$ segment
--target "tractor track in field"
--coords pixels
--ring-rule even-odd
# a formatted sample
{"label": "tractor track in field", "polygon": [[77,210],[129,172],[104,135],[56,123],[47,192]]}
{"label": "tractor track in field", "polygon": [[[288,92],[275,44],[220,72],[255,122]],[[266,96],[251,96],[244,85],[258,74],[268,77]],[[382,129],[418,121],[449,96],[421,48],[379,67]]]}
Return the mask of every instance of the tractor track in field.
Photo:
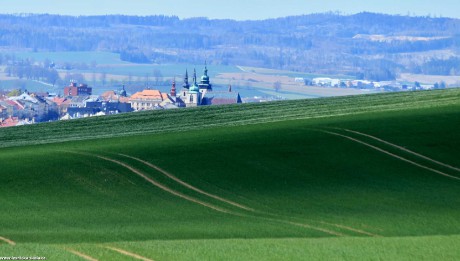
{"label": "tractor track in field", "polygon": [[105,246],[105,248],[119,253],[124,255],[127,256],[137,259],[145,261],[155,261],[152,259],[148,258],[125,250],[113,247],[107,246]]}
{"label": "tractor track in field", "polygon": [[360,229],[356,229],[351,227],[339,224],[325,222],[321,221],[320,223],[333,226],[347,230],[362,234],[374,237],[381,237],[380,235],[368,232]]}
{"label": "tractor track in field", "polygon": [[99,260],[95,258],[88,255],[75,250],[70,248],[65,248],[63,249],[69,252],[86,260],[91,261],[97,261]]}
{"label": "tractor track in field", "polygon": [[[220,212],[237,216],[241,217],[260,218],[274,222],[288,224],[300,227],[309,228],[307,229],[319,231],[330,235],[339,236],[344,236],[344,234],[326,229],[314,226],[307,224],[292,222],[290,221],[271,218],[266,218],[254,216],[238,213],[217,207],[208,203],[198,200],[175,191],[151,179],[145,175],[141,172],[129,165],[119,161],[109,158],[97,155],[90,155],[101,159],[115,163],[124,167],[147,180],[149,182],[153,184],[157,187],[170,193],[190,201],[207,207]],[[264,214],[268,213],[258,212]],[[255,210],[250,212],[256,212]]]}
{"label": "tractor track in field", "polygon": [[[346,236],[345,234],[327,229],[308,224],[289,221],[290,220],[279,219],[264,217],[250,215],[239,213],[215,206],[211,204],[194,198],[183,194],[172,189],[150,178],[140,171],[129,165],[125,163],[111,158],[93,154],[77,152],[69,151],[61,151],[63,152],[77,154],[87,156],[94,157],[117,164],[129,170],[137,175],[141,177],[158,188],[164,191],[181,198],[186,200],[206,207],[219,212],[236,216],[241,217],[245,217],[261,219],[279,223],[287,224],[299,227],[307,228],[311,230],[319,231],[330,235],[337,236]],[[286,217],[279,215],[264,212],[251,209],[252,210],[246,210],[252,213],[257,213],[267,215],[274,217]],[[347,229],[351,231],[357,232],[359,230],[353,229]],[[364,235],[369,235],[372,233],[365,232]],[[143,162],[144,164],[149,162]],[[345,229],[345,226],[341,227]],[[158,171],[155,167],[154,169]]]}
{"label": "tractor track in field", "polygon": [[168,193],[184,199],[191,202],[198,204],[216,211],[223,213],[238,215],[238,214],[202,201],[196,199],[183,194],[172,189],[160,183],[145,175],[145,174],[131,166],[127,164],[117,160],[103,156],[86,153],[69,151],[61,151],[63,152],[82,155],[86,156],[95,157],[107,161],[114,163],[123,167],[129,170],[142,178],[156,187]]}
{"label": "tractor track in field", "polygon": [[323,132],[332,135],[337,136],[348,139],[354,142],[364,145],[380,152],[388,155],[392,157],[408,163],[418,167],[432,172],[452,179],[459,180],[460,180],[460,177],[453,176],[435,169],[425,166],[395,154],[370,144],[357,139],[349,136],[337,133],[328,131],[321,131]]}
{"label": "tractor track in field", "polygon": [[123,154],[118,154],[118,155],[132,159],[142,163],[154,169],[180,184],[187,188],[188,188],[203,195],[210,197],[222,202],[226,203],[244,210],[254,212],[255,210],[246,206],[218,196],[204,191],[192,185],[187,183],[168,172],[151,163],[135,157]]}
{"label": "tractor track in field", "polygon": [[0,236],[0,241],[6,242],[6,243],[10,245],[15,246],[16,244],[14,241],[7,238],[3,237]]}
{"label": "tractor track in field", "polygon": [[[181,180],[172,174],[151,163],[135,157],[123,154],[118,154],[118,155],[133,159],[142,163],[162,173],[168,177],[190,189],[223,202],[236,206],[244,210],[267,215],[274,217],[283,218],[287,217],[277,214],[267,213],[262,211],[258,211],[240,204],[231,201],[212,194],[201,190]],[[311,225],[289,221],[282,221],[279,219],[275,219],[271,218],[267,220],[280,222],[293,225],[320,231],[326,233],[338,236],[344,236],[344,234],[329,230],[316,227]],[[358,233],[365,235],[376,237],[380,237],[380,235],[375,234],[343,225],[337,224],[332,224],[324,222],[320,222],[320,223],[333,226],[350,231]]]}
{"label": "tractor track in field", "polygon": [[109,161],[124,167],[136,174],[155,186],[160,189],[176,196],[184,199],[201,205],[219,212],[226,213],[228,213],[235,214],[229,211],[213,205],[191,197],[183,194],[167,187],[164,185],[152,179],[144,174],[138,170],[127,164],[117,160],[102,156],[96,155],[95,157],[108,161]]}
{"label": "tractor track in field", "polygon": [[368,134],[356,131],[347,129],[341,129],[348,132],[357,134],[363,136],[373,139],[401,150],[416,156],[423,159],[430,161],[444,167],[449,168],[458,172],[460,172],[460,168],[455,167],[451,165],[438,161],[421,154],[417,153],[406,148],[379,138]]}

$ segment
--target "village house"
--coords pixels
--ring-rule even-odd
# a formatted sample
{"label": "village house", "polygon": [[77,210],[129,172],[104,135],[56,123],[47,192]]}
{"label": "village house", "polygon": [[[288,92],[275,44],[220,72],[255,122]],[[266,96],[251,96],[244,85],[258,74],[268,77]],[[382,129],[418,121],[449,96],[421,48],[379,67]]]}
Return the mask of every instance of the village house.
{"label": "village house", "polygon": [[[31,94],[25,91],[20,96],[11,97],[7,100],[17,103],[14,105],[11,103],[13,107],[17,107],[20,109],[12,115],[17,116],[21,119],[27,119],[32,120],[38,122],[50,120],[53,118],[50,114],[50,112],[55,112],[57,115],[57,106],[51,101],[39,95]],[[19,106],[14,106],[17,105],[21,105]]]}
{"label": "village house", "polygon": [[123,86],[121,91],[107,91],[100,95],[101,100],[108,102],[113,102],[130,103],[130,100],[128,96],[127,98],[127,94],[124,86]]}
{"label": "village house", "polygon": [[59,115],[63,115],[67,113],[67,110],[71,103],[71,100],[67,98],[61,97],[53,97],[52,100],[56,105],[57,106]]}
{"label": "village house", "polygon": [[22,105],[18,102],[11,100],[7,100],[0,101],[0,105],[1,105],[6,108],[7,116],[8,117],[14,116],[18,114],[18,112],[24,109],[23,105]]}
{"label": "village house", "polygon": [[10,127],[17,126],[19,122],[19,118],[17,117],[10,117],[0,121],[0,126],[1,128],[6,127]]}
{"label": "village house", "polygon": [[80,84],[78,87],[76,82],[71,82],[70,86],[65,87],[64,90],[64,95],[65,97],[82,96],[87,96],[92,95],[92,88],[87,86],[86,84]]}
{"label": "village house", "polygon": [[7,107],[3,106],[0,103],[0,121],[2,121],[8,117],[8,112]]}
{"label": "village house", "polygon": [[129,99],[132,108],[136,111],[147,110],[151,110],[156,108],[160,108],[160,103],[164,102],[163,101],[163,97],[162,93],[158,90],[143,90],[143,91],[133,94]]}

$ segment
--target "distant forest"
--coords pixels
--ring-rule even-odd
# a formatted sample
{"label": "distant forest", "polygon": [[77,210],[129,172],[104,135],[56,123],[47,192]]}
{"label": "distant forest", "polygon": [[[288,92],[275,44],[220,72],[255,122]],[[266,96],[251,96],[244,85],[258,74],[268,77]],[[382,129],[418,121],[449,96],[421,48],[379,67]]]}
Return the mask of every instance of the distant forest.
{"label": "distant forest", "polygon": [[367,13],[345,16],[334,13],[325,13],[255,21],[213,20],[205,18],[182,19],[172,16],[149,16],[145,17],[117,15],[98,16],[20,15],[0,15],[0,48],[4,50],[26,49],[36,51],[106,51],[118,53],[123,60],[135,63],[170,63],[179,62],[202,63],[205,59],[214,64],[254,66],[314,73],[354,75],[359,78],[377,80],[393,80],[400,72],[448,75],[460,75],[460,19],[400,16]]}

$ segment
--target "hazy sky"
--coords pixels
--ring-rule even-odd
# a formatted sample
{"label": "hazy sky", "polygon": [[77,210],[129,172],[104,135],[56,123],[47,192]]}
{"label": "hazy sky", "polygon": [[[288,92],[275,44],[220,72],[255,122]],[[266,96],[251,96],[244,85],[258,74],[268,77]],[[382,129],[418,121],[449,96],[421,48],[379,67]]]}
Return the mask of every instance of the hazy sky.
{"label": "hazy sky", "polygon": [[240,20],[270,18],[330,11],[339,11],[345,14],[350,14],[365,11],[394,14],[428,15],[460,18],[460,5],[458,0],[334,0],[228,0],[224,1],[218,0],[101,0],[1,0],[0,5],[0,13],[42,13],[76,15],[115,14],[146,15],[162,14],[169,15],[176,15],[182,18],[194,17],[229,18]]}

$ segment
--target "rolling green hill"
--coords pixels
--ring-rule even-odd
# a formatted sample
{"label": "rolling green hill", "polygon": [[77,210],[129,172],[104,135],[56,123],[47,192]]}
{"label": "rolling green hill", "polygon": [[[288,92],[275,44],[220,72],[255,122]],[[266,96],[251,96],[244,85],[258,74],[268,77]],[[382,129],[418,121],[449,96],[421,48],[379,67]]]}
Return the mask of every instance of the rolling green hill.
{"label": "rolling green hill", "polygon": [[125,260],[131,258],[149,260],[322,259],[401,259],[458,259],[460,238],[460,89],[360,96],[164,111],[153,111],[71,121],[41,124],[0,130],[0,256],[43,256],[51,260]]}

